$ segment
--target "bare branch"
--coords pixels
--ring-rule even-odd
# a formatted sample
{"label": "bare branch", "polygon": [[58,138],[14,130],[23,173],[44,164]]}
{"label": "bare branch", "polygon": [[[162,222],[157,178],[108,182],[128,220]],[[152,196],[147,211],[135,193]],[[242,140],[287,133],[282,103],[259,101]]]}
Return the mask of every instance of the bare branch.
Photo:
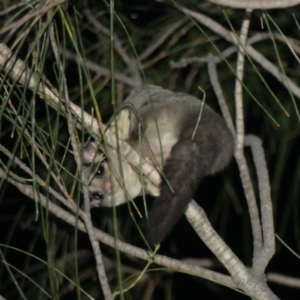
{"label": "bare branch", "polygon": [[[300,61],[298,55],[296,54],[300,54],[300,47],[296,43],[296,41],[292,38],[283,36],[278,33],[273,33],[273,38],[287,45],[293,55],[298,62]],[[188,64],[209,62],[210,58],[208,57],[189,57],[187,58],[183,58],[178,61],[170,61],[170,64],[173,69],[186,67]],[[222,62],[226,58],[239,50],[236,46],[230,46],[219,54],[219,55],[214,57],[214,61],[216,64]],[[258,33],[248,39],[246,45],[253,45],[253,44],[270,38],[270,33]]]}
{"label": "bare branch", "polygon": [[41,8],[39,9],[37,9],[32,12],[25,15],[24,17],[17,21],[5,27],[1,30],[0,29],[0,34],[2,34],[12,29],[16,30],[15,29],[20,27],[27,22],[28,22],[28,20],[37,16],[39,16],[40,19],[42,15],[46,13],[53,8],[65,2],[65,0],[55,0],[53,1],[47,2],[47,4]]}
{"label": "bare branch", "polygon": [[[65,58],[70,59],[84,66],[91,71],[103,76],[107,76],[111,77],[111,71],[108,69],[102,66],[100,66],[96,63],[90,60],[86,59],[84,59],[73,53],[65,49],[64,54]],[[132,87],[138,87],[139,83],[134,80],[136,79],[130,78],[128,77],[123,74],[116,72],[115,73],[115,78],[118,82],[126,84]]]}
{"label": "bare branch", "polygon": [[[105,270],[102,254],[100,248],[100,244],[96,240],[94,235],[93,228],[90,211],[90,203],[87,188],[83,186],[84,191],[85,213],[81,215],[84,221],[89,238],[94,252],[94,256],[96,261],[96,267],[99,279],[99,282],[102,288],[103,293],[106,300],[112,300],[112,294],[110,288]],[[82,175],[82,161],[78,145],[74,131],[75,127],[71,112],[71,104],[70,100],[63,67],[59,55],[58,47],[55,38],[53,25],[52,23],[50,30],[50,39],[55,58],[58,66],[61,73],[63,83],[62,84],[62,88],[65,101],[66,113],[67,124],[73,150],[74,158],[76,162],[77,167],[80,171],[80,175]]]}
{"label": "bare branch", "polygon": [[[102,132],[106,131],[106,141],[109,146],[112,147],[112,151],[117,151],[118,148],[122,154],[136,169],[141,171],[152,183],[158,185],[160,181],[160,177],[154,166],[145,160],[140,158],[138,154],[125,142],[120,140],[117,144],[116,136],[110,132],[110,129],[105,130],[105,126],[103,124],[99,124],[98,121],[85,112],[79,107],[73,103],[70,103],[70,109],[72,114],[76,120],[76,126],[82,130],[86,129],[95,139],[99,140],[103,137]],[[38,79],[38,74],[36,74],[24,64],[24,62],[17,58],[5,44],[0,43],[0,67],[2,67],[13,80],[17,81],[26,86],[33,91],[37,90],[39,95],[52,107],[57,110],[59,108],[59,113],[65,113],[65,109],[62,105],[65,101],[53,87],[49,87],[42,83]]]}
{"label": "bare branch", "polygon": [[227,6],[235,8],[250,9],[274,9],[291,7],[300,4],[300,0],[207,0],[207,1],[223,6]]}
{"label": "bare branch", "polygon": [[[141,75],[138,67],[139,67],[137,60],[135,58],[131,57],[127,54],[125,49],[124,49],[120,40],[116,34],[113,35],[114,41],[114,46],[117,52],[121,57],[126,64],[129,69],[134,77],[134,81],[136,85],[137,86],[141,86],[143,82],[142,81]],[[94,17],[89,9],[85,9],[84,12],[88,19],[93,24],[96,29],[110,37],[110,30],[107,28],[97,20]]]}
{"label": "bare branch", "polygon": [[14,10],[26,5],[27,4],[26,1],[13,5],[9,6],[8,8],[1,11],[0,12],[0,16],[3,16],[13,11]]}
{"label": "bare branch", "polygon": [[255,261],[258,254],[262,246],[262,232],[257,204],[246,160],[244,154],[244,120],[243,103],[242,84],[244,72],[245,48],[249,26],[251,13],[247,11],[246,17],[243,21],[241,31],[238,48],[238,53],[236,71],[235,99],[236,115],[236,147],[235,156],[239,169],[242,182],[248,206],[252,229],[254,250],[253,248],[253,260]]}
{"label": "bare branch", "polygon": [[188,220],[202,240],[213,252],[220,261],[226,268],[232,276],[232,278],[239,288],[246,292],[250,296],[259,299],[279,299],[268,287],[263,281],[259,280],[252,275],[243,264],[219,236],[212,227],[203,209],[193,201],[188,207],[186,214]]}
{"label": "bare branch", "polygon": [[[279,68],[267,59],[250,45],[246,45],[245,48],[247,54],[258,63],[266,70],[271,74],[289,90],[297,97],[300,98],[300,90],[299,86],[294,83],[290,78],[282,73]],[[239,41],[232,32],[228,30],[212,19],[198,12],[193,11],[186,8],[182,8],[183,12],[191,16],[198,21],[211,30],[215,32],[226,40],[232,43],[237,46],[239,45]]]}
{"label": "bare branch", "polygon": [[208,70],[210,81],[211,83],[218,100],[222,113],[228,127],[234,136],[236,135],[235,130],[235,129],[232,118],[227,105],[220,83],[218,79],[218,76],[216,68],[216,62],[218,58],[210,54],[209,54],[207,58],[208,64]]}
{"label": "bare branch", "polygon": [[267,279],[271,282],[276,283],[280,285],[295,288],[300,288],[300,279],[299,277],[297,278],[280,274],[271,272],[270,271],[267,275]]}
{"label": "bare branch", "polygon": [[260,209],[262,222],[263,236],[263,246],[253,262],[253,267],[254,271],[258,274],[263,274],[264,271],[275,252],[275,242],[274,225],[272,204],[269,177],[266,163],[265,159],[264,150],[262,146],[262,141],[258,137],[251,135],[247,135],[245,139],[245,145],[250,146],[252,151],[258,179],[259,192],[260,196]]}
{"label": "bare branch", "polygon": [[[69,208],[72,212],[77,213],[75,212],[79,209],[78,208],[76,204],[70,196],[68,195],[67,199],[65,198],[59,193],[52,188],[43,180],[37,175],[33,173],[31,169],[26,166],[23,162],[16,157],[2,145],[0,143],[0,151],[4,154],[19,167],[29,175],[32,179],[34,178],[39,185],[49,191],[50,194],[58,200],[64,205]],[[15,180],[17,180],[17,177],[7,170],[4,170]],[[60,191],[61,191],[65,190],[60,187]]]}
{"label": "bare branch", "polygon": [[[73,215],[67,212],[62,208],[49,201],[45,196],[41,194],[37,195],[32,186],[18,182],[8,176],[4,170],[0,167],[0,178],[6,180],[20,190],[23,194],[36,201],[39,199],[39,203],[57,217],[71,225],[76,226],[80,231],[87,232],[84,223],[79,220]],[[209,278],[215,282],[231,287],[237,287],[236,285],[229,276],[223,275],[213,271],[208,270],[204,268],[186,263],[161,255],[156,255],[154,259],[155,263],[180,272],[192,273],[201,277]],[[95,236],[97,240],[111,247],[115,248],[117,242],[118,249],[123,252],[138,258],[145,260],[149,260],[149,252],[145,250],[121,241],[120,241],[98,229],[94,228]]]}
{"label": "bare branch", "polygon": [[188,20],[186,17],[183,18],[173,24],[172,25],[171,27],[166,30],[162,36],[145,50],[139,57],[139,58],[141,61],[145,59],[150,56],[153,52],[163,44],[169,37],[171,35]]}

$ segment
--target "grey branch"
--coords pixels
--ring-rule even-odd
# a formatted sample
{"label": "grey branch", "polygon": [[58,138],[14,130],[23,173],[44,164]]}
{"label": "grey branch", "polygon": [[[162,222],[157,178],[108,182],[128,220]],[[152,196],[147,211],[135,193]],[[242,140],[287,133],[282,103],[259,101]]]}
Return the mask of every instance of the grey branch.
{"label": "grey branch", "polygon": [[254,272],[258,274],[262,274],[267,266],[268,263],[274,254],[275,252],[275,242],[274,225],[272,204],[269,177],[264,152],[262,145],[262,141],[257,137],[253,135],[249,135],[245,137],[245,145],[250,146],[252,151],[253,157],[254,162],[258,179],[258,183],[260,199],[260,209],[262,222],[263,238],[263,246],[257,254],[256,258],[253,262],[253,268]]}
{"label": "grey branch", "polygon": [[222,6],[226,6],[234,8],[249,9],[274,9],[291,7],[300,4],[300,0],[206,0],[208,1]]}
{"label": "grey branch", "polygon": [[[266,70],[271,74],[289,90],[297,97],[300,98],[300,90],[299,86],[292,81],[288,76],[284,75],[276,65],[271,62],[264,56],[259,52],[252,47],[251,45],[247,44],[245,48],[245,53],[249,55],[252,59],[258,63]],[[239,41],[235,35],[224,27],[212,19],[201,13],[190,10],[186,8],[182,8],[183,12],[191,16],[196,20],[202,24],[222,37],[229,42],[237,46],[239,45]]]}
{"label": "grey branch", "polygon": [[[86,228],[83,222],[79,220],[72,214],[66,211],[61,207],[49,201],[45,196],[40,193],[38,196],[31,185],[21,183],[8,176],[4,170],[0,167],[0,178],[6,180],[17,188],[25,195],[38,202],[56,216],[69,224],[77,227],[80,231],[86,232]],[[179,272],[191,273],[202,277],[209,278],[214,281],[224,285],[236,288],[237,286],[229,276],[205,269],[199,266],[186,263],[161,255],[156,255],[153,262]],[[120,241],[98,229],[94,228],[94,234],[97,240],[111,247],[118,247],[119,250],[125,253],[144,260],[149,260],[149,252],[145,250],[121,241]]]}
{"label": "grey branch", "polygon": [[263,281],[258,278],[255,278],[232,251],[224,242],[212,227],[204,211],[198,204],[193,201],[189,206],[186,215],[188,220],[202,240],[206,244],[209,249],[215,249],[214,254],[226,268],[239,288],[240,288],[252,297],[262,300],[262,299],[271,300],[279,299],[268,287]]}

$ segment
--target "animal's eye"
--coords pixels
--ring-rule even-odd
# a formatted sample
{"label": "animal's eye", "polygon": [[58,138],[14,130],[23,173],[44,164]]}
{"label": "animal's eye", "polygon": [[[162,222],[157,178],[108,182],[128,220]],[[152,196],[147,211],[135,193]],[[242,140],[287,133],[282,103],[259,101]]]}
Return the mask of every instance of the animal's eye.
{"label": "animal's eye", "polygon": [[95,175],[96,177],[100,177],[104,175],[105,171],[105,169],[103,165],[100,165]]}
{"label": "animal's eye", "polygon": [[95,200],[100,200],[101,202],[104,198],[103,194],[100,192],[96,192],[92,194],[92,198]]}

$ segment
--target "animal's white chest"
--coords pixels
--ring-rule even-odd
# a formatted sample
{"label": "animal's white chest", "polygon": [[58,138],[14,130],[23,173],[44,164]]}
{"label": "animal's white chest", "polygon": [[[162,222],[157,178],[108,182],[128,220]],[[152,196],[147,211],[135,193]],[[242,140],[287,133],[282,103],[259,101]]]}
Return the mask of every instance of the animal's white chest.
{"label": "animal's white chest", "polygon": [[151,140],[150,147],[152,151],[154,157],[160,165],[163,165],[165,161],[170,155],[173,146],[176,142],[177,141],[177,137],[175,137],[174,133],[170,132],[166,132],[161,135],[156,137],[156,138]]}

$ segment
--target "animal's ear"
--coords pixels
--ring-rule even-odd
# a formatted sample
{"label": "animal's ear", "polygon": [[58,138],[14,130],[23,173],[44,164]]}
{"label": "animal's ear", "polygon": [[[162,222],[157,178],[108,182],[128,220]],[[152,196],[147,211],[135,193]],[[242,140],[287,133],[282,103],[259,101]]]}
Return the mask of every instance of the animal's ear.
{"label": "animal's ear", "polygon": [[91,142],[84,148],[83,153],[83,163],[86,164],[91,164],[95,162],[95,157],[98,151],[98,149],[95,143]]}

